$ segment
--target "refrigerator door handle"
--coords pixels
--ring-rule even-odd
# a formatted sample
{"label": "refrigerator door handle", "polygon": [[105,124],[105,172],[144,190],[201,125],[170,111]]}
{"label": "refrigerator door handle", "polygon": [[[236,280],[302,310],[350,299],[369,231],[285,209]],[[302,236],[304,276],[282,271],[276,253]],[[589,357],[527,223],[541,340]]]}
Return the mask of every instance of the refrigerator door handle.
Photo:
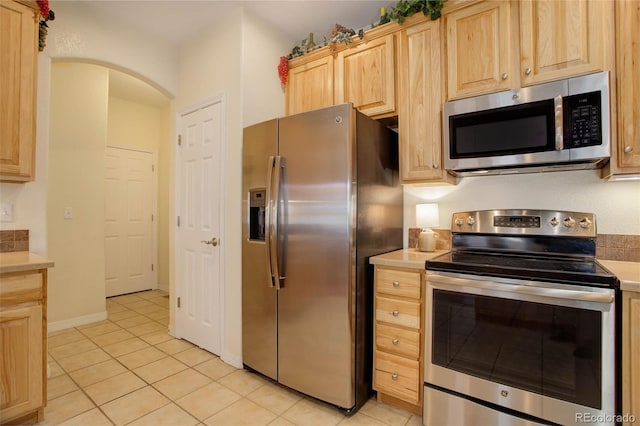
{"label": "refrigerator door handle", "polygon": [[272,189],[273,173],[275,157],[270,155],[268,162],[268,166],[265,207],[265,242],[267,271],[269,287],[275,287],[274,276],[272,269],[272,251],[271,247],[272,241],[272,224],[271,220],[272,214]]}
{"label": "refrigerator door handle", "polygon": [[271,226],[272,232],[270,236],[275,240],[271,242],[269,247],[272,252],[269,256],[271,263],[271,269],[273,280],[277,289],[281,289],[281,282],[284,278],[280,273],[280,260],[278,256],[279,252],[278,248],[279,238],[279,222],[280,196],[282,171],[285,166],[285,160],[280,156],[276,156],[273,168],[275,171],[275,175],[272,183],[275,187],[274,191],[275,193],[272,200],[273,210],[271,217],[272,221]]}

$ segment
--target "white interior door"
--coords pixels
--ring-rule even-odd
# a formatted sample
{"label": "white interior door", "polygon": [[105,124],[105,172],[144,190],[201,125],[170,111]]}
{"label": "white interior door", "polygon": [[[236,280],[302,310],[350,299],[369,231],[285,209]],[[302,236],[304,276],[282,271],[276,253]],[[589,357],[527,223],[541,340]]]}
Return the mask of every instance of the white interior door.
{"label": "white interior door", "polygon": [[111,147],[107,147],[105,153],[105,282],[107,297],[156,288],[156,284],[152,253],[153,245],[153,229],[152,225],[153,205],[153,157],[151,153]]}
{"label": "white interior door", "polygon": [[221,346],[222,275],[221,268],[221,245],[225,244],[221,239],[221,203],[223,166],[222,153],[224,133],[224,104],[220,100],[181,116],[179,125],[180,139],[177,156],[178,170],[177,209],[179,220],[176,236],[176,297],[178,304],[176,311],[176,335],[189,341],[213,353],[220,354]]}

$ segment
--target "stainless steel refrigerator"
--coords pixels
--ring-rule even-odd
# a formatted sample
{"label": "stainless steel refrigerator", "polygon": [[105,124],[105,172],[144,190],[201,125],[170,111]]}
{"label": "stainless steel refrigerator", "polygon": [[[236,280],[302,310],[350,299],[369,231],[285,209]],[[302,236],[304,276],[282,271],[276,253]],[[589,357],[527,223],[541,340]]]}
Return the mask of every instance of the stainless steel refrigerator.
{"label": "stainless steel refrigerator", "polygon": [[373,268],[367,263],[370,256],[402,248],[402,190],[399,183],[397,135],[347,104],[343,104],[260,123],[244,129],[243,140],[242,322],[243,365],[295,390],[337,406],[348,413],[354,412],[370,397],[372,372]]}

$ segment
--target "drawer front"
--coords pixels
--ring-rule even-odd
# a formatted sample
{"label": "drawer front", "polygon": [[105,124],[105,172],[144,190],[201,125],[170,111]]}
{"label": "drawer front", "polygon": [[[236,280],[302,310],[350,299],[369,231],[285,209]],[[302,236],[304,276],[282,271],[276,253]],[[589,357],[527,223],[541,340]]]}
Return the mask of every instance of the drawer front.
{"label": "drawer front", "polygon": [[383,322],[418,329],[420,328],[421,310],[421,304],[417,302],[408,301],[376,296],[376,305],[375,320]]}
{"label": "drawer front", "polygon": [[390,295],[420,299],[421,295],[421,273],[418,271],[407,271],[387,269],[379,267],[376,271],[376,292]]}
{"label": "drawer front", "polygon": [[419,378],[419,362],[378,351],[375,352],[375,362],[374,383],[376,390],[415,404],[419,403],[421,382]]}
{"label": "drawer front", "polygon": [[41,272],[36,272],[26,273],[22,272],[20,273],[9,273],[0,275],[0,306],[13,305],[33,301],[38,301],[42,299],[42,290],[43,278]]}
{"label": "drawer front", "polygon": [[388,352],[412,358],[418,361],[420,353],[420,335],[419,331],[409,330],[380,323],[377,323],[375,332],[376,348]]}

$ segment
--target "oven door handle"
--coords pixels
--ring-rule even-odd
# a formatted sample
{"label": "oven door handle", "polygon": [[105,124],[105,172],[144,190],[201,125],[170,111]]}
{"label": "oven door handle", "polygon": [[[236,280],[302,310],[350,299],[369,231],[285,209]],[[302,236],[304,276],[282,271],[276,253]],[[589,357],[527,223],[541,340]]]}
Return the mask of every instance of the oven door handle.
{"label": "oven door handle", "polygon": [[532,296],[590,302],[603,303],[614,303],[614,295],[607,293],[602,293],[574,290],[559,289],[553,288],[514,284],[503,284],[485,280],[474,280],[438,275],[428,275],[426,281],[453,286],[464,286],[487,290],[508,292]]}

